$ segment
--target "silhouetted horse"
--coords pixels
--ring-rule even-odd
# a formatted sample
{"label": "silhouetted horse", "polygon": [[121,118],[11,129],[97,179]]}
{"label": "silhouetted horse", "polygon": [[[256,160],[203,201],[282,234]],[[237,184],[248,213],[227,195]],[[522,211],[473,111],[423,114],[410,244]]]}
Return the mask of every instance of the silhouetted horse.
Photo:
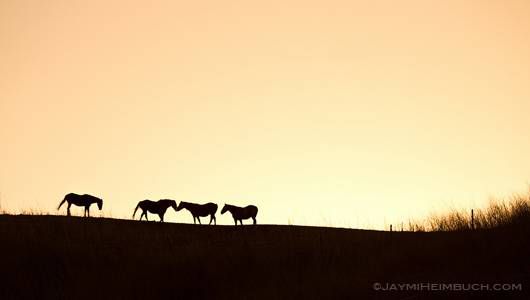
{"label": "silhouetted horse", "polygon": [[213,221],[216,225],[216,219],[215,214],[218,208],[217,204],[213,203],[199,204],[191,203],[182,201],[177,208],[177,212],[184,208],[188,210],[193,216],[194,224],[196,224],[196,218],[201,225],[200,217],[205,217],[209,215],[211,216],[209,224]]}
{"label": "silhouetted horse", "polygon": [[220,214],[224,214],[227,210],[231,213],[234,220],[236,227],[237,225],[238,220],[242,226],[243,225],[242,220],[251,218],[253,219],[253,223],[255,226],[256,222],[256,218],[258,210],[257,206],[251,205],[244,207],[238,207],[233,205],[227,204],[225,204]]}
{"label": "silhouetted horse", "polygon": [[162,199],[158,201],[144,200],[140,201],[134,211],[133,215],[133,219],[139,207],[142,211],[140,221],[144,215],[148,222],[148,216],[147,211],[154,214],[158,214],[162,223],[164,220],[164,215],[167,209],[171,206],[176,212],[177,208],[176,201],[168,199]]}
{"label": "silhouetted horse", "polygon": [[64,198],[60,204],[58,205],[58,211],[62,205],[66,202],[68,203],[67,210],[67,215],[69,216],[71,215],[70,210],[71,205],[73,204],[77,206],[84,206],[85,208],[84,212],[84,216],[90,216],[89,209],[91,204],[96,203],[100,211],[103,205],[103,200],[94,196],[86,194],[80,195],[73,193],[68,193]]}

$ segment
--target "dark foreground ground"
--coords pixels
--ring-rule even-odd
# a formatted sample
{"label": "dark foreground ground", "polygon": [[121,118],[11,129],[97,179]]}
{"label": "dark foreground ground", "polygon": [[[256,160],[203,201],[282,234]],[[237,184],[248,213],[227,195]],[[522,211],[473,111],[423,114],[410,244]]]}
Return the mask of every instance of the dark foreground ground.
{"label": "dark foreground ground", "polygon": [[[197,299],[438,299],[499,298],[530,299],[530,229],[526,226],[503,228],[487,231],[418,233],[406,232],[385,232],[313,227],[260,225],[243,227],[170,224],[109,219],[49,216],[16,216],[0,215],[0,299]],[[501,291],[462,291],[442,292],[410,287],[408,291],[396,291],[392,283],[452,283],[463,284],[462,289],[477,288],[467,284],[481,284],[481,289],[494,289],[494,284],[520,284],[523,290]],[[373,285],[381,282],[381,288],[389,291],[375,291]]]}

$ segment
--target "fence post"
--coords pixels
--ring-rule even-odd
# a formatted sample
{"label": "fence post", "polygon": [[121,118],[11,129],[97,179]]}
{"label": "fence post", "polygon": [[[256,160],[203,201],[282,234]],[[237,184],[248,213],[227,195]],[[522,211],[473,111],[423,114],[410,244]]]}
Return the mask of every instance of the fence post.
{"label": "fence post", "polygon": [[475,229],[474,222],[474,212],[472,208],[471,211],[471,229],[473,230]]}

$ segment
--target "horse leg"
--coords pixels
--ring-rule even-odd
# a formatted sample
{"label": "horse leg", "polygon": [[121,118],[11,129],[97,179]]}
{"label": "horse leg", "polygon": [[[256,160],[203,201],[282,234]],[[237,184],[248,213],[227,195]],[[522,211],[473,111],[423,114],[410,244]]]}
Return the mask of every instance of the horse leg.
{"label": "horse leg", "polygon": [[198,219],[199,224],[201,224],[200,218],[201,217],[197,216],[197,221]]}
{"label": "horse leg", "polygon": [[87,213],[87,216],[90,217],[90,213],[89,209],[91,208],[87,207],[86,209]]}
{"label": "horse leg", "polygon": [[242,220],[241,218],[240,220],[239,220],[241,225],[243,225]]}
{"label": "horse leg", "polygon": [[196,217],[194,215],[193,218],[194,224],[196,224]]}
{"label": "horse leg", "polygon": [[68,203],[67,212],[67,216],[71,216],[70,207],[71,209],[71,203]]}
{"label": "horse leg", "polygon": [[235,226],[237,226],[237,219],[234,218]]}
{"label": "horse leg", "polygon": [[256,217],[252,217],[253,220],[253,224],[256,225],[257,221],[256,222]]}
{"label": "horse leg", "polygon": [[214,216],[212,215],[209,216],[211,217],[210,220],[209,225],[211,225],[211,223],[214,219]]}
{"label": "horse leg", "polygon": [[164,215],[163,214],[159,214],[160,220],[160,222],[164,222],[163,217],[164,219]]}

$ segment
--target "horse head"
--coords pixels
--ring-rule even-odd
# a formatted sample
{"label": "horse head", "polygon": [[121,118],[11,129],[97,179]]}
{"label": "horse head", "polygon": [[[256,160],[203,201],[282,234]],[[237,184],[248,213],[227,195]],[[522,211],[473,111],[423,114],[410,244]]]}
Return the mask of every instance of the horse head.
{"label": "horse head", "polygon": [[221,214],[223,214],[227,211],[229,210],[229,205],[225,204],[223,207],[222,211],[221,209]]}
{"label": "horse head", "polygon": [[103,200],[99,198],[98,197],[97,203],[97,207],[98,205],[99,210],[102,210],[103,204]]}
{"label": "horse head", "polygon": [[177,201],[171,200],[170,201],[170,205],[175,211],[179,211],[177,210],[178,208],[176,202]]}
{"label": "horse head", "polygon": [[178,207],[175,208],[176,211],[179,211],[183,209],[184,207],[185,209],[186,203],[187,202],[181,201],[178,206]]}

